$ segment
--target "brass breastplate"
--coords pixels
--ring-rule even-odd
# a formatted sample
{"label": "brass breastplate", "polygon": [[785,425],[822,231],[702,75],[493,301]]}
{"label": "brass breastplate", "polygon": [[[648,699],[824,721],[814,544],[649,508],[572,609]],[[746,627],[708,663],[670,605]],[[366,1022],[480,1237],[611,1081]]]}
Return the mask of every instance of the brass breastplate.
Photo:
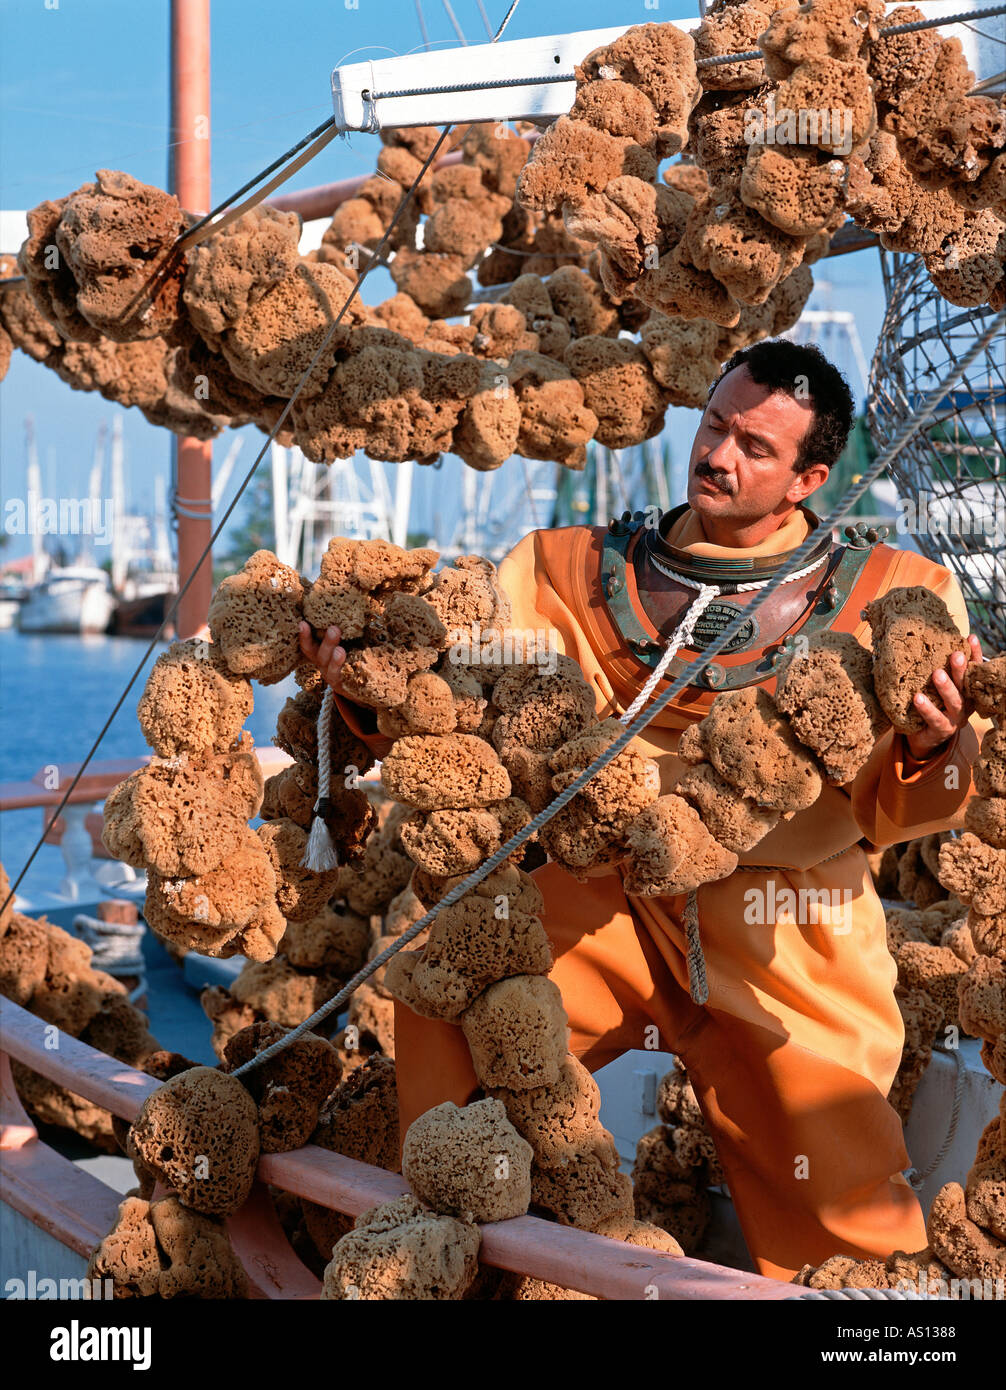
{"label": "brass breastplate", "polygon": [[[722,592],[699,619],[691,644],[671,664],[666,677],[674,681],[723,630],[760,595],[758,590],[737,593],[737,585],[768,580],[790,562],[792,552],[768,557],[725,559],[696,556],[671,546],[663,534],[686,509],[683,505],[662,517],[660,529],[638,535],[645,521],[642,512],[611,523],[605,539],[601,586],[609,612],[633,654],[646,665],[655,667],[666,644],[647,633],[631,600],[626,579],[629,551],[635,536],[651,555],[696,583],[716,584]],[[718,690],[734,689],[764,681],[772,676],[775,663],[787,647],[786,636],[798,625],[801,637],[809,638],[831,627],[840,615],[880,533],[849,526],[850,545],[838,547],[826,536],[804,564],[822,563],[802,579],[781,586],[761,606],[724,652],[732,658],[728,664],[712,660],[698,683],[703,688]],[[667,577],[668,615],[662,626],[671,631],[696,597],[696,589]],[[812,530],[820,523],[817,517],[804,507]],[[750,659],[737,661],[748,652]]]}

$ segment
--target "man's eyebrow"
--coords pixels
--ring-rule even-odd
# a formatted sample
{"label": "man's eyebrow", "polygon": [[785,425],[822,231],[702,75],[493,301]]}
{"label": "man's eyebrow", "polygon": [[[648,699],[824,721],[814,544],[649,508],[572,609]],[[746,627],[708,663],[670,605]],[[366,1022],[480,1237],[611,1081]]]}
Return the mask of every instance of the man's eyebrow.
{"label": "man's eyebrow", "polygon": [[749,439],[767,449],[775,452],[776,446],[775,442],[771,439],[753,432],[745,428],[744,433]]}

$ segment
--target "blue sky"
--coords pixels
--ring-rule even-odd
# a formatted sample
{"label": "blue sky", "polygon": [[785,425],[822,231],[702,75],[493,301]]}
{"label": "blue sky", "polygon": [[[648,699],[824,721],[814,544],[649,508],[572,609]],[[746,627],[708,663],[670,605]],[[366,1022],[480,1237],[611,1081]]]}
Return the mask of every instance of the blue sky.
{"label": "blue sky", "polygon": [[[19,210],[65,194],[90,179],[98,167],[122,168],[145,182],[166,186],[168,148],[168,0],[0,0],[3,46],[0,68],[0,207]],[[212,85],[213,194],[218,202],[330,114],[329,71],[344,61],[411,51],[423,42],[413,0],[213,0]],[[115,408],[96,395],[72,391],[45,369],[17,353],[0,392],[0,457],[4,497],[25,495],[24,417],[34,417],[46,494],[84,496],[97,427]],[[508,39],[603,26],[694,18],[698,7],[666,0],[522,0],[505,34]],[[853,311],[868,359],[876,339],[884,304],[876,251],[867,251],[817,264],[815,305]],[[169,472],[170,438],[130,409],[123,415],[130,503],[139,510],[151,504],[153,476]],[[304,187],[373,171],[380,145],[373,135],[333,141],[289,186]],[[442,471],[418,470],[413,512],[417,528],[431,525],[435,506],[443,525],[453,518],[449,500],[458,495],[461,464],[449,459]],[[459,43],[441,0],[421,0],[428,32],[435,45]],[[470,43],[487,41],[477,0],[452,0],[452,7]],[[249,466],[265,437],[249,428],[236,472]],[[365,288],[364,298],[377,302],[388,293],[388,277],[375,277]],[[482,0],[494,28],[504,16],[509,0]],[[27,540],[14,536],[4,555],[11,558],[27,549]],[[695,415],[685,411],[676,429],[672,411],[668,423],[678,436]],[[229,444],[226,435],[215,447],[221,461]]]}

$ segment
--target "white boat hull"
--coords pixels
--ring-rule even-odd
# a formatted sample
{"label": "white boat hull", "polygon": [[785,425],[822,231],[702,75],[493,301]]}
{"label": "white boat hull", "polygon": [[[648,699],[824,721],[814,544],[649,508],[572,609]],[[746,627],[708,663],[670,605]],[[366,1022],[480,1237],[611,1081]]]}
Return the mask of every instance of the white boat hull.
{"label": "white boat hull", "polygon": [[0,629],[12,628],[16,622],[21,604],[19,600],[6,598],[0,598]]}
{"label": "white boat hull", "polygon": [[108,627],[115,606],[112,594],[99,583],[69,582],[50,587],[43,593],[31,593],[21,606],[17,619],[18,629],[24,633],[104,633]]}

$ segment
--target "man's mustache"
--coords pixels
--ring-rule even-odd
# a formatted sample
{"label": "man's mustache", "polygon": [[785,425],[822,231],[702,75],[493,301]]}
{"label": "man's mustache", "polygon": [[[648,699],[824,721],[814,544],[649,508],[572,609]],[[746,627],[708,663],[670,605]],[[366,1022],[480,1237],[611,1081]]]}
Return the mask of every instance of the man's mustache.
{"label": "man's mustache", "polygon": [[694,477],[705,479],[718,489],[726,494],[731,495],[734,490],[733,485],[727,475],[717,473],[705,462],[700,462],[695,466]]}

